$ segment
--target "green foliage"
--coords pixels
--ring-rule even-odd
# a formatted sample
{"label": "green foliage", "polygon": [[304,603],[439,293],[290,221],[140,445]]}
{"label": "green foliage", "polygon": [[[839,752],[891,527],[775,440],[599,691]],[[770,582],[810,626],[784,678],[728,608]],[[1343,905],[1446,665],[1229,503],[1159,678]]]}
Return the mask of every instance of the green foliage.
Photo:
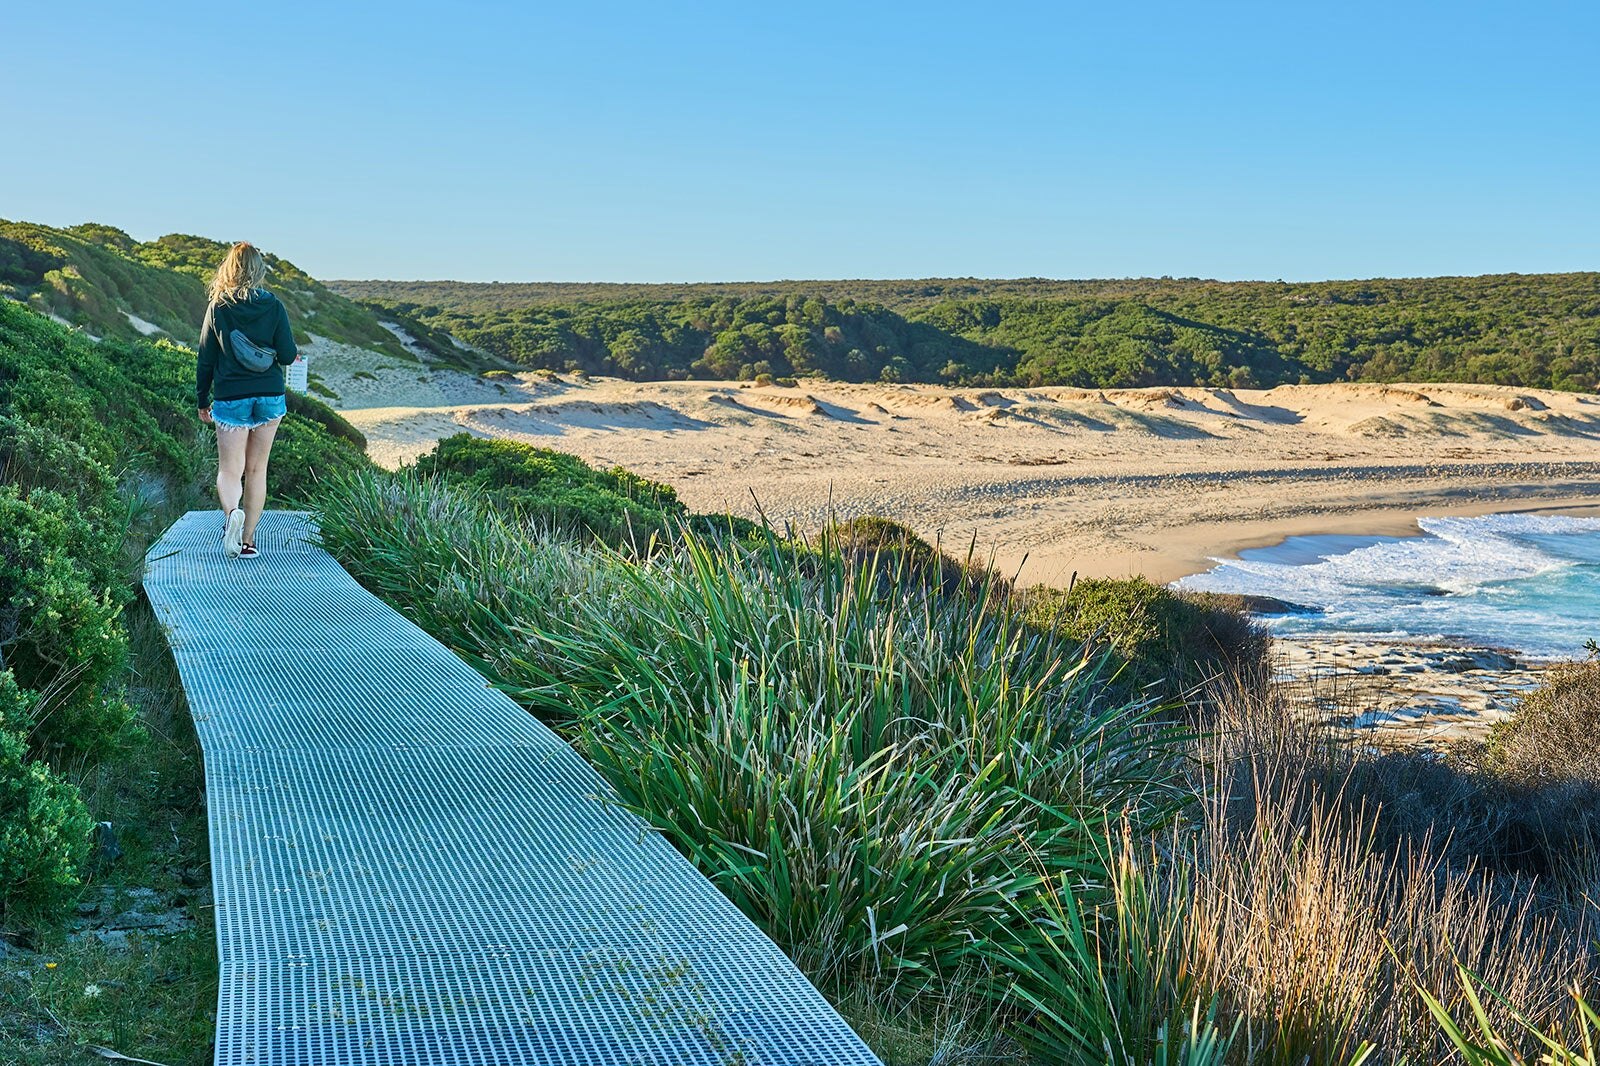
{"label": "green foliage", "polygon": [[1542,685],[1519,700],[1510,717],[1496,724],[1490,734],[1482,762],[1490,773],[1514,785],[1529,788],[1566,783],[1600,787],[1600,660],[1556,666],[1546,675]]}
{"label": "green foliage", "polygon": [[[197,340],[211,274],[227,252],[229,244],[176,233],[143,244],[109,225],[85,224],[64,229],[0,219],[0,292],[57,315],[101,338],[139,341],[145,335],[128,319],[128,311],[175,338],[189,344]],[[370,310],[336,294],[286,260],[264,252],[269,268],[267,285],[283,300],[302,342],[312,328],[320,335],[410,361],[414,358]],[[451,358],[461,359],[460,349],[452,349]]]}
{"label": "green foliage", "polygon": [[1496,1024],[1489,1014],[1488,1005],[1509,1006],[1495,990],[1487,987],[1464,965],[1457,965],[1458,977],[1467,1008],[1466,1017],[1461,1018],[1425,988],[1416,990],[1466,1066],[1597,1066],[1600,1062],[1600,1013],[1588,1003],[1581,986],[1574,985],[1570,991],[1577,1039],[1571,1042],[1545,1031],[1520,1013],[1513,1010],[1514,1022],[1511,1027]]}
{"label": "green foliage", "polygon": [[1009,385],[1266,387],[1303,381],[1466,381],[1584,390],[1600,386],[1600,302],[1594,273],[1300,283],[1146,279],[1083,281],[949,279],[668,285],[472,284],[445,282],[339,282],[340,292],[392,308],[528,366],[578,366],[631,378],[720,377],[818,373],[837,378]]}
{"label": "green foliage", "polygon": [[302,506],[314,497],[321,485],[331,480],[367,468],[370,464],[364,453],[347,440],[332,435],[325,430],[322,423],[292,412],[282,420],[276,435],[269,463],[268,484],[271,504]]}
{"label": "green foliage", "polygon": [[115,498],[116,481],[104,464],[95,460],[83,446],[63,434],[0,413],[0,484],[10,484],[24,494],[35,488],[50,488],[78,501],[81,507],[106,512]]}
{"label": "green foliage", "polygon": [[316,423],[331,436],[352,446],[357,450],[364,453],[368,445],[365,436],[332,408],[316,399],[291,390],[285,393],[289,412]]}
{"label": "green foliage", "polygon": [[1141,871],[1124,860],[1115,869],[1115,890],[1108,901],[1079,900],[1083,890],[1065,875],[1047,880],[1033,899],[1038,912],[1033,921],[1017,924],[984,948],[997,960],[993,996],[1001,1004],[1026,1008],[1026,1019],[1017,1027],[1020,1040],[1043,1062],[1102,1062],[1109,1066],[1224,1066],[1245,1019],[1239,1017],[1226,1034],[1218,1021],[1220,1002],[1213,996],[1202,1014],[1203,991],[1194,973],[1168,973],[1164,964],[1175,934],[1167,901],[1147,885]]}
{"label": "green foliage", "polygon": [[0,485],[0,658],[23,685],[44,695],[30,738],[38,750],[98,756],[106,751],[133,716],[119,689],[127,644],[119,616],[130,595],[119,569],[120,536],[104,525],[104,517],[80,510],[72,500],[48,489],[34,489],[25,497],[13,485]]}
{"label": "green foliage", "polygon": [[34,720],[37,698],[19,687],[11,671],[0,671],[0,923],[54,917],[74,899],[78,871],[88,851],[91,820],[76,788],[58,778],[44,763],[30,758],[27,745],[14,725]]}
{"label": "green foliage", "polygon": [[908,994],[980,960],[976,946],[1016,919],[1008,902],[1026,897],[1044,876],[1067,873],[1080,885],[1104,884],[1103,844],[1116,825],[1148,826],[1168,818],[1176,801],[1166,735],[1150,727],[1144,705],[1105,701],[1096,666],[1075,642],[1022,624],[998,584],[965,586],[954,596],[929,596],[926,584],[875,562],[853,562],[826,544],[807,551],[753,550],[687,533],[647,560],[610,550],[589,538],[570,540],[493,512],[489,494],[465,484],[454,489],[406,472],[365,475],[334,484],[322,502],[323,539],[345,566],[541,715],[566,726],[575,743],[620,792],[819,980],[885,982]]}
{"label": "green foliage", "polygon": [[534,368],[609,374],[640,380],[698,377],[779,380],[808,375],[855,381],[942,380],[942,368],[956,363],[978,374],[999,369],[1005,354],[948,334],[879,305],[790,295],[743,300],[707,297],[680,301],[644,300],[604,306],[530,306],[507,311],[430,307],[403,302],[386,305],[390,309],[457,337],[492,354]]}
{"label": "green foliage", "polygon": [[417,461],[418,473],[482,491],[498,506],[559,529],[588,531],[611,544],[647,544],[652,536],[667,533],[688,514],[671,487],[642,478],[620,468],[600,472],[570,454],[505,440],[479,438],[460,434],[441,440],[435,450]]}
{"label": "green foliage", "polygon": [[1021,593],[1028,621],[1079,640],[1107,643],[1119,662],[1119,680],[1132,691],[1153,691],[1167,699],[1184,698],[1214,680],[1255,680],[1261,677],[1269,647],[1268,637],[1241,609],[1219,598],[1174,591],[1141,578],[1077,580],[1066,590],[1038,586]]}
{"label": "green foliage", "polygon": [[824,553],[836,552],[855,565],[871,566],[883,575],[894,575],[896,583],[914,584],[948,594],[957,594],[990,585],[997,591],[1010,592],[1010,586],[988,569],[974,565],[971,559],[957,561],[923,539],[905,524],[878,515],[865,515],[834,523],[825,530],[822,545]]}
{"label": "green foliage", "polygon": [[6,236],[0,236],[0,283],[16,286],[35,286],[41,283],[47,273],[65,265],[65,258],[48,247],[37,247],[32,244]]}

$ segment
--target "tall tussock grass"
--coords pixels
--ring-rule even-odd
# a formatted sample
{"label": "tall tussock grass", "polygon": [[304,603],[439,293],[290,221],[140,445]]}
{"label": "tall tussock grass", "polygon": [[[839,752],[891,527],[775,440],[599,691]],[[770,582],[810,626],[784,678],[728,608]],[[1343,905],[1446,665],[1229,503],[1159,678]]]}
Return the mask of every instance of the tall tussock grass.
{"label": "tall tussock grass", "polygon": [[1534,1033],[1574,1041],[1571,988],[1589,989],[1594,978],[1584,895],[1483,865],[1452,841],[1450,818],[1395,820],[1383,805],[1428,774],[1329,740],[1254,669],[1192,704],[1210,717],[1167,715],[1113,677],[1106,651],[1030,616],[1011,588],[968,567],[959,581],[909,551],[865,551],[859,542],[733,539],[690,530],[627,552],[494,513],[487,498],[405,472],[348,477],[329,487],[321,510],[324,541],[355,575],[467,658],[584,753],[630,806],[657,827],[821,984],[843,998],[960,1019],[943,1046],[1043,1063],[1331,1065],[1471,1061],[1448,1019],[1473,1019],[1518,1053],[1538,1054]]}
{"label": "tall tussock grass", "polygon": [[1078,887],[1106,885],[1103,840],[1124,821],[1145,831],[1169,819],[1179,804],[1178,735],[1152,722],[1148,705],[1105,701],[1093,651],[997,609],[1003,593],[983,583],[946,589],[903,560],[846,562],[833,544],[752,549],[691,534],[645,558],[569,541],[476,510],[429,481],[405,477],[352,480],[324,517],[324,538],[365,577],[419,613],[424,625],[475,657],[507,691],[564,730],[629,803],[658,827],[819,981],[871,980],[914,992],[986,963],[980,947],[1017,919],[1017,902],[1057,875]]}
{"label": "tall tussock grass", "polygon": [[1032,1008],[1017,1029],[1044,1061],[1136,1063],[1169,1062],[1196,1038],[1209,1039],[1219,1062],[1277,1064],[1430,1063],[1456,1060],[1450,1033],[1436,1021],[1435,1008],[1471,1017],[1473,999],[1456,974],[1464,967],[1497,993],[1481,999],[1487,1025],[1509,1033],[1545,1032],[1559,1041],[1571,1016],[1569,987],[1594,978],[1585,926],[1528,882],[1500,879],[1447,861],[1445,841],[1428,833],[1395,842],[1376,832],[1381,810],[1367,806],[1358,787],[1372,757],[1319,735],[1276,693],[1229,688],[1214,699],[1224,713],[1215,730],[1196,743],[1190,778],[1196,800],[1176,826],[1142,838],[1126,833],[1118,843],[1110,899],[1081,898],[1059,881],[1043,897],[1042,915],[1001,948],[1000,970],[1011,978],[1005,997]]}

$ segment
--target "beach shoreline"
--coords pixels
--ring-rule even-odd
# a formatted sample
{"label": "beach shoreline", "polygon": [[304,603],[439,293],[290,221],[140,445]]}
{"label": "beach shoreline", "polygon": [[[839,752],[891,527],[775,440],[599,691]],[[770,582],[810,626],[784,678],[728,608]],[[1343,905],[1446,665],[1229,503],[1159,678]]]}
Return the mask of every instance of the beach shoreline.
{"label": "beach shoreline", "polygon": [[312,363],[340,412],[367,436],[372,458],[390,468],[409,462],[454,432],[505,438],[570,452],[600,467],[618,466],[671,486],[692,510],[757,515],[810,532],[832,519],[877,513],[900,521],[959,555],[968,550],[1025,584],[1140,575],[1162,584],[1206,570],[1219,560],[1302,533],[1416,534],[1418,517],[1516,512],[1600,513],[1600,397],[1503,386],[1330,384],[1247,390],[1209,388],[1077,389],[1056,387],[985,389],[805,381],[794,387],[713,381],[638,382],[531,371],[492,380],[453,371],[374,366],[370,354],[323,345]]}
{"label": "beach shoreline", "polygon": [[[1024,584],[1139,575],[1162,585],[1205,570],[1240,553],[1303,535],[1416,536],[1421,517],[1503,513],[1600,514],[1600,398],[1496,386],[1319,385],[1262,390],[1184,389],[956,389],[808,381],[791,388],[734,382],[635,382],[533,372],[489,379],[443,370],[374,367],[369,354],[323,345],[314,364],[342,414],[367,435],[370,455],[383,466],[400,467],[454,433],[504,438],[569,452],[601,467],[619,466],[671,486],[692,510],[757,515],[810,532],[830,519],[877,513],[905,523],[953,555],[969,550]],[[1482,644],[1329,633],[1274,636],[1277,670],[1336,728],[1352,730],[1373,745],[1438,749],[1482,740],[1550,664]]]}
{"label": "beach shoreline", "polygon": [[1156,583],[1170,583],[1211,570],[1216,564],[1237,560],[1243,551],[1276,547],[1292,537],[1323,535],[1410,537],[1426,535],[1418,524],[1420,519],[1432,517],[1478,517],[1495,514],[1559,515],[1578,517],[1600,517],[1600,496],[1553,498],[1520,505],[1511,501],[1489,499],[1460,504],[1441,504],[1419,511],[1407,508],[1382,508],[1342,512],[1321,512],[1287,520],[1243,520],[1205,540],[1216,549],[1198,562],[1176,549],[1143,576]]}

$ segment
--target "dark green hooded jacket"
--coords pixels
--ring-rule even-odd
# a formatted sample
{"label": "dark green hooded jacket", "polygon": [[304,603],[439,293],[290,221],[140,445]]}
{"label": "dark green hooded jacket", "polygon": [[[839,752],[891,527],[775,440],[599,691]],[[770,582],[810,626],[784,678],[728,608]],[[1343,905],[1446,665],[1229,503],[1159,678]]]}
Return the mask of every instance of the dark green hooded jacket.
{"label": "dark green hooded jacket", "polygon": [[[283,367],[294,362],[297,354],[286,310],[277,297],[263,289],[255,289],[248,300],[213,305],[202,328],[197,358],[197,408],[208,408],[212,400],[222,401],[283,394],[285,390]],[[234,329],[240,329],[253,343],[277,351],[277,363],[262,372],[252,372],[234,359],[230,345],[222,340]]]}

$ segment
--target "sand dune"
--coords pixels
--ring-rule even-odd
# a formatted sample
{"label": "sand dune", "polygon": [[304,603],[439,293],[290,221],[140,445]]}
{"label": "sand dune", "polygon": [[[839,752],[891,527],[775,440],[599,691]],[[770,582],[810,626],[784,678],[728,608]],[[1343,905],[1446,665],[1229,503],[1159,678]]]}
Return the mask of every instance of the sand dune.
{"label": "sand dune", "polygon": [[1025,580],[1064,581],[1072,574],[1142,573],[1162,581],[1206,567],[1209,557],[1297,532],[1407,531],[1416,515],[1600,505],[1600,397],[1498,386],[1334,384],[1251,390],[1184,388],[1091,390],[1072,388],[969,389],[806,382],[798,389],[725,382],[632,382],[524,374],[496,382],[413,366],[366,371],[324,356],[319,366],[346,416],[368,434],[375,459],[393,466],[426,451],[438,437],[461,431],[526,440],[672,483],[692,507],[753,513],[758,503],[770,518],[812,526],[833,514],[885,513],[905,520],[927,535],[965,546],[971,540]]}

